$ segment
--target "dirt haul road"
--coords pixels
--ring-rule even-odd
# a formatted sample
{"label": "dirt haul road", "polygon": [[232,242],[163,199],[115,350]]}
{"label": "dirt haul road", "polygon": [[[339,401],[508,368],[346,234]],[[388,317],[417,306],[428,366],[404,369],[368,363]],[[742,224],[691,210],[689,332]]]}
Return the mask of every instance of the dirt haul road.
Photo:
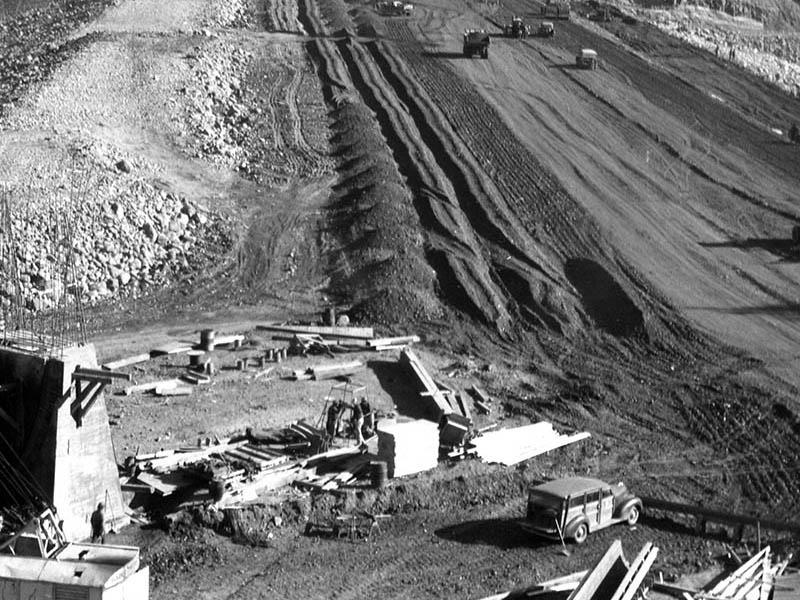
{"label": "dirt haul road", "polygon": [[[76,145],[88,142],[88,161],[115,182],[119,198],[143,189],[180,193],[236,217],[233,244],[165,290],[92,308],[89,322],[101,330],[123,329],[98,340],[103,359],[145,349],[155,331],[189,335],[198,322],[276,318],[313,311],[332,299],[386,332],[420,332],[441,357],[429,359],[435,372],[459,388],[478,382],[501,401],[497,415],[513,422],[546,419],[570,429],[591,430],[593,442],[513,470],[463,463],[349,499],[354,506],[394,515],[376,544],[352,544],[298,535],[308,516],[330,516],[330,498],[291,497],[273,512],[283,520],[256,518],[274,536],[262,547],[235,546],[209,530],[139,535],[154,573],[154,598],[361,597],[474,597],[587,567],[616,536],[625,536],[628,555],[650,539],[661,547],[659,567],[670,570],[701,567],[721,544],[655,518],[632,532],[616,529],[595,537],[568,558],[522,535],[515,525],[527,482],[560,474],[587,473],[625,481],[642,493],[791,518],[800,506],[796,469],[800,446],[793,388],[771,371],[789,378],[798,334],[792,304],[797,282],[794,259],[781,239],[788,238],[798,174],[791,167],[796,151],[753,124],[784,119],[797,105],[754,80],[714,62],[714,102],[691,68],[681,80],[673,54],[666,74],[653,65],[671,44],[649,35],[653,56],[636,56],[601,31],[559,24],[555,40],[492,40],[489,61],[460,56],[460,31],[467,26],[493,27],[506,13],[477,4],[436,1],[416,6],[413,18],[378,18],[370,6],[333,0],[246,2],[128,0],[108,9],[75,37],[83,43],[38,80],[21,60],[22,81],[37,80],[4,109],[5,171],[23,179],[33,163],[58,168]],[[239,429],[245,414],[256,428],[283,424],[306,401],[301,390],[267,410],[233,378],[218,395],[227,409],[214,411],[213,402],[133,405],[114,430],[115,440],[184,443],[199,434],[186,424],[206,419],[220,435]],[[570,69],[576,49],[586,44],[601,51],[601,69],[590,73]],[[746,85],[765,107],[762,114],[748,113],[735,86]],[[112,166],[120,156],[132,160],[133,174],[117,173]]]}

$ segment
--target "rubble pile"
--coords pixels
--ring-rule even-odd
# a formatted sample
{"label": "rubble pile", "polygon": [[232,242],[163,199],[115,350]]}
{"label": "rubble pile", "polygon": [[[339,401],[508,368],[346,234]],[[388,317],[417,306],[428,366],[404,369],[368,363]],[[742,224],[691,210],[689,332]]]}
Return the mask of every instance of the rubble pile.
{"label": "rubble pile", "polygon": [[246,29],[256,24],[255,9],[248,0],[231,0],[228,2],[215,2],[208,5],[202,19],[202,21],[205,27],[224,27]]}
{"label": "rubble pile", "polygon": [[107,0],[88,0],[80,3],[66,2],[50,2],[46,9],[36,9],[22,12],[11,18],[0,21],[0,74],[0,108],[19,99],[30,85],[43,80],[62,62],[87,43],[88,39],[69,41],[65,37],[80,25],[95,19],[111,2]]}
{"label": "rubble pile", "polygon": [[230,42],[226,37],[205,30],[200,33],[207,38],[193,48],[188,56],[191,76],[181,91],[184,96],[185,118],[190,134],[187,150],[189,154],[237,171],[249,179],[277,186],[298,176],[318,176],[333,172],[333,162],[328,156],[328,140],[318,132],[325,131],[327,117],[320,101],[321,90],[308,65],[298,68],[292,65],[301,64],[303,50],[293,45],[271,45],[252,51]]}
{"label": "rubble pile", "polygon": [[[97,198],[84,198],[84,203],[71,201],[68,197],[37,198],[34,194],[18,196],[22,203],[11,211],[11,229],[16,251],[16,270],[19,275],[20,290],[8,280],[0,290],[3,306],[8,307],[18,291],[26,308],[37,311],[50,309],[60,303],[65,293],[90,303],[114,297],[137,297],[152,287],[167,285],[206,261],[207,257],[230,245],[229,225],[225,219],[188,199],[158,190],[143,183],[130,187],[111,178],[101,176],[96,182]],[[118,168],[129,169],[129,163],[120,159]],[[74,266],[64,275],[68,261],[74,261]]]}
{"label": "rubble pile", "polygon": [[644,11],[652,23],[669,34],[697,47],[734,62],[796,96],[800,95],[800,36],[794,33],[766,33],[760,23],[739,18],[735,18],[699,7],[685,7],[679,10],[662,10]]}
{"label": "rubble pile", "polygon": [[241,83],[252,57],[248,51],[219,39],[214,39],[210,43],[195,47],[192,54],[192,70],[194,75],[191,85],[186,87],[188,124],[197,137],[190,150],[195,155],[234,168],[244,161],[243,141],[247,136],[253,124],[249,108],[244,104]]}

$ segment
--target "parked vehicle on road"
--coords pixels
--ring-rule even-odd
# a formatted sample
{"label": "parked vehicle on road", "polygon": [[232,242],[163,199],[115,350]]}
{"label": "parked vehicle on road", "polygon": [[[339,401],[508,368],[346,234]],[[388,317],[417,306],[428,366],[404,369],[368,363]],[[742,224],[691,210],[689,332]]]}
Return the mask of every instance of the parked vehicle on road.
{"label": "parked vehicle on road", "polygon": [[593,70],[597,69],[597,51],[590,49],[581,49],[576,58],[576,67],[580,69],[588,69]]}
{"label": "parked vehicle on road", "polygon": [[585,542],[589,534],[614,524],[625,522],[632,526],[637,522],[642,512],[642,500],[631,493],[623,483],[612,485],[597,479],[580,477],[570,477],[552,481],[529,488],[527,511],[524,527],[534,534],[551,539],[571,540],[579,544]]}
{"label": "parked vehicle on road", "polygon": [[376,2],[376,7],[379,13],[390,16],[412,16],[414,7],[413,4],[402,2],[398,0],[392,0],[390,1],[380,1]]}
{"label": "parked vehicle on road", "polygon": [[539,26],[537,30],[537,37],[553,37],[555,32],[553,23],[549,21],[543,21]]}
{"label": "parked vehicle on road", "polygon": [[490,42],[490,36],[487,31],[480,29],[468,29],[464,31],[463,42],[463,53],[465,57],[470,58],[475,55],[478,55],[482,58],[487,59]]}
{"label": "parked vehicle on road", "polygon": [[509,37],[523,39],[529,36],[531,30],[529,25],[525,24],[521,17],[514,16],[510,24],[506,24],[504,27],[504,33],[505,37]]}

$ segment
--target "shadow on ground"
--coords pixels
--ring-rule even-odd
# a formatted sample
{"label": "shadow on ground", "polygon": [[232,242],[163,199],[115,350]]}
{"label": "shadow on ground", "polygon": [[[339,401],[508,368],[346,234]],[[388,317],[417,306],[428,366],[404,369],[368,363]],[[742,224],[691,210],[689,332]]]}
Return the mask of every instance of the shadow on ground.
{"label": "shadow on ground", "polygon": [[733,239],[722,242],[700,242],[700,245],[707,248],[736,248],[745,250],[756,249],[765,250],[787,262],[800,262],[800,247],[791,238],[745,238],[741,239]]}
{"label": "shadow on ground", "polygon": [[396,361],[373,360],[367,362],[367,367],[374,372],[382,388],[392,399],[398,414],[415,419],[430,418],[419,401],[419,396],[416,390],[408,384],[408,378],[404,371],[403,365]]}
{"label": "shadow on ground", "polygon": [[560,544],[553,545],[550,541],[535,537],[521,527],[519,519],[490,519],[484,520],[469,521],[445,527],[435,531],[436,536],[446,540],[469,544],[486,544],[495,546],[502,549],[507,549],[523,547],[530,548],[545,548],[552,545],[554,552],[559,552],[561,548]]}

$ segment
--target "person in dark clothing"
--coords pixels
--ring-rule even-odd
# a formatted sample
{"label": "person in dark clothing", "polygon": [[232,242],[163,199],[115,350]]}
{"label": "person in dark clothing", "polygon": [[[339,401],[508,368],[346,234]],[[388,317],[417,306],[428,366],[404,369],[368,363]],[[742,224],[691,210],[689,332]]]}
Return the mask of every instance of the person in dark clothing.
{"label": "person in dark clothing", "polygon": [[104,505],[101,501],[98,505],[96,510],[92,514],[90,520],[92,531],[92,543],[104,544],[105,528]]}
{"label": "person in dark clothing", "polygon": [[364,416],[361,407],[358,403],[353,403],[352,410],[351,422],[354,434],[355,434],[358,445],[361,446],[365,444],[363,434]]}
{"label": "person in dark clothing", "polygon": [[329,405],[326,422],[326,431],[329,437],[331,438],[335,437],[338,432],[338,422],[343,408],[343,404],[341,400],[336,400]]}
{"label": "person in dark clothing", "polygon": [[366,397],[362,396],[359,403],[364,419],[364,428],[363,426],[364,435],[369,436],[373,434],[375,429],[374,414],[371,409],[371,407]]}

